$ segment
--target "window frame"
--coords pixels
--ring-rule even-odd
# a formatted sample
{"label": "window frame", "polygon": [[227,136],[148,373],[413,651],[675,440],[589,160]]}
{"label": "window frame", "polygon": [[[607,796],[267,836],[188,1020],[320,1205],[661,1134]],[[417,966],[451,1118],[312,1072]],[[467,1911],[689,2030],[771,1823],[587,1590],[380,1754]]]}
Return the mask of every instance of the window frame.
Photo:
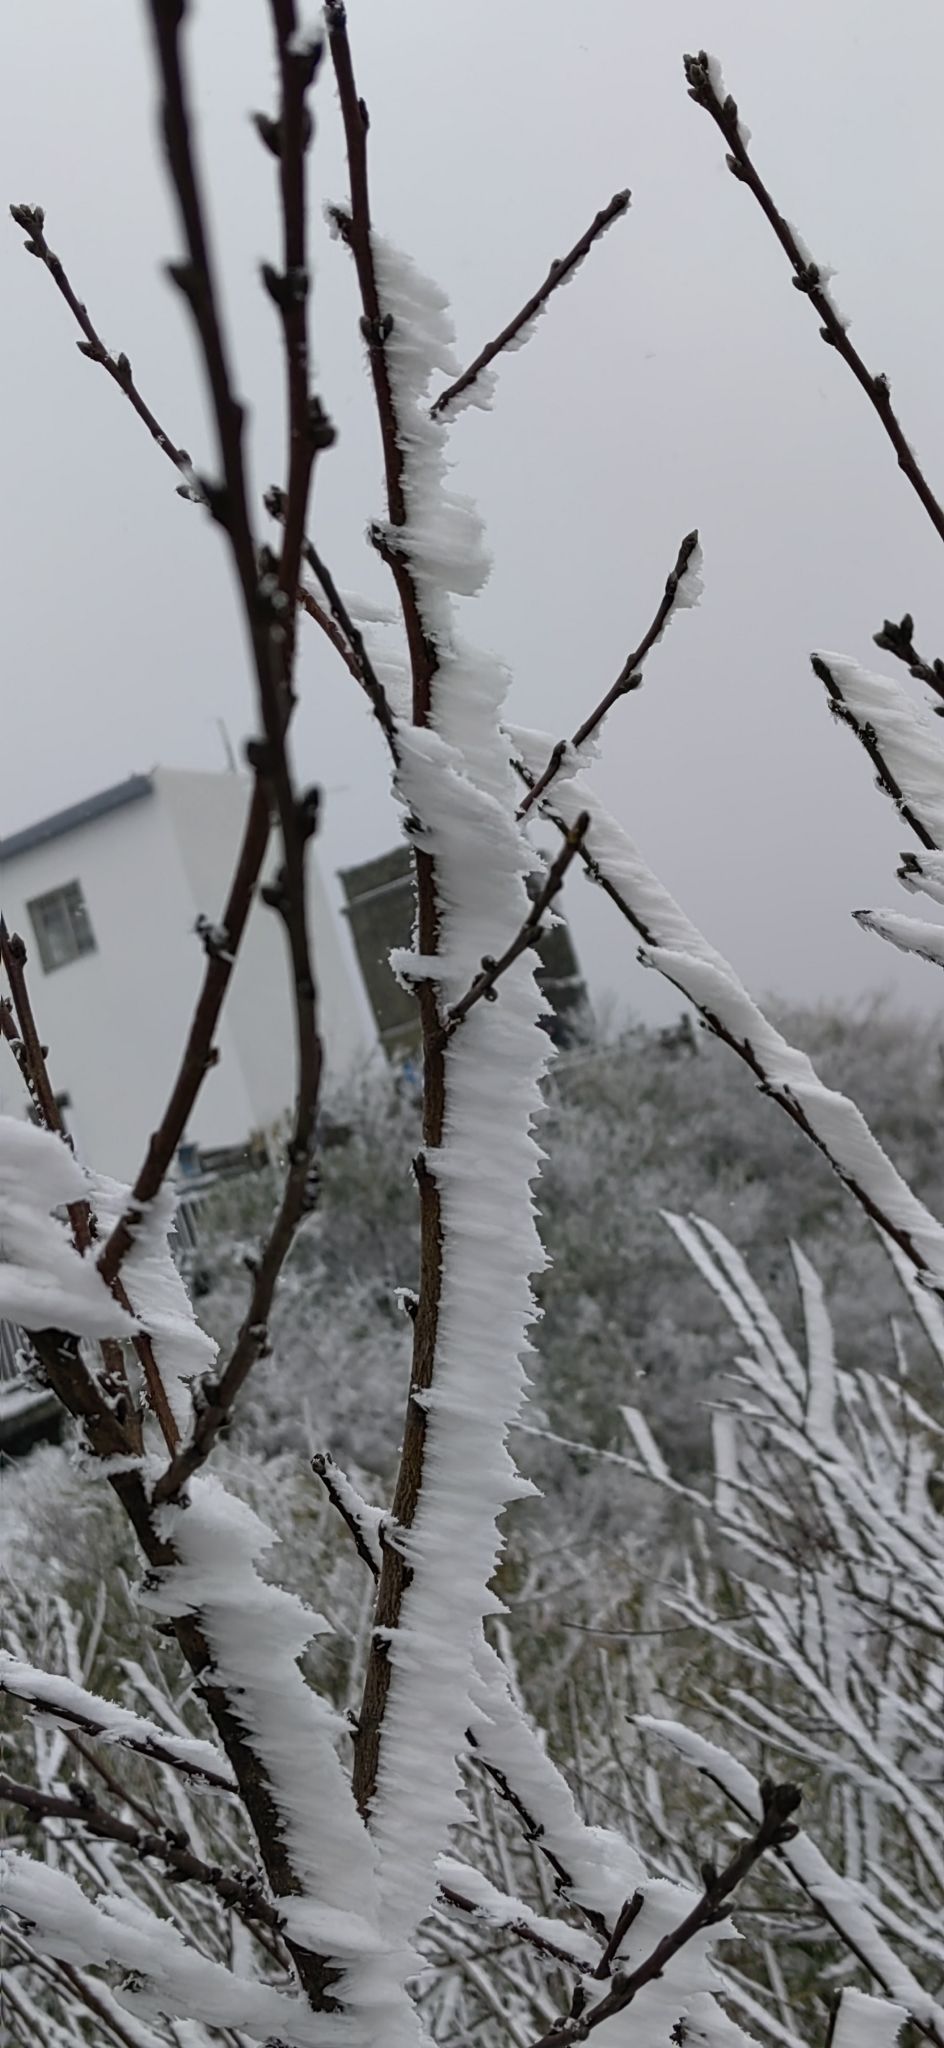
{"label": "window frame", "polygon": [[[97,945],[84,892],[78,878],[73,878],[27,901],[26,908],[32,928],[43,972],[49,974],[97,951]],[[59,916],[61,930],[60,937],[54,937],[51,916]],[[64,950],[61,942],[64,935],[66,943]]]}

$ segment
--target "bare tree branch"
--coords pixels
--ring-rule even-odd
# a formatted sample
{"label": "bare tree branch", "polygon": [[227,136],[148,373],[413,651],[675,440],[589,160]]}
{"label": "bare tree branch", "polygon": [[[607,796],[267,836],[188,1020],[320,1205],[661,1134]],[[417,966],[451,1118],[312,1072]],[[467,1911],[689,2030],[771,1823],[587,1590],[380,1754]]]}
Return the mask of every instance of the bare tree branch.
{"label": "bare tree branch", "polygon": [[441,417],[471,388],[496,357],[519,337],[522,331],[544,308],[554,292],[571,277],[595,244],[612,224],[628,211],[631,201],[630,191],[625,189],[615,193],[564,257],[553,261],[543,282],[495,338],[487,344],[454,382],[437,397],[431,408],[432,417]]}
{"label": "bare tree branch", "polygon": [[448,1010],[443,1030],[447,1039],[479,1000],[497,1000],[496,985],[503,974],[528,948],[537,944],[543,935],[541,920],[562,888],[566,873],[581,846],[590,821],[588,813],[582,813],[565,835],[562,847],[548,871],[546,879],[516,937],[499,958],[483,957],[480,971],[464,995]]}
{"label": "bare tree branch", "polygon": [[199,497],[199,487],[194,480],[189,452],[174,443],[142,396],[134,380],[130,362],[126,353],[110,354],[89,316],[85,303],[78,298],[60,259],[50,248],[45,236],[45,212],[41,206],[11,205],[10,212],[14,221],[27,235],[25,246],[28,253],[41,260],[86,338],[77,345],[82,354],[106,370],[128,401],[160,449],[188,481],[181,489],[183,496]]}
{"label": "bare tree branch", "polygon": [[252,643],[264,739],[250,744],[249,756],[259,787],[275,799],[284,855],[276,880],[262,889],[263,900],[281,916],[288,942],[295,1005],[297,1082],[286,1179],[278,1213],[256,1267],[249,1303],[231,1356],[219,1380],[206,1386],[190,1440],[172,1461],[155,1488],[155,1502],[170,1501],[205,1460],[250,1370],[268,1346],[268,1320],[277,1279],[301,1221],[313,1206],[316,1190],[312,1167],[323,1056],[307,919],[306,854],[318,820],[318,791],[295,795],[285,737],[293,700],[295,608],[312,471],[316,453],[334,439],[319,402],[309,397],[304,159],[309,134],[304,98],[316,68],[319,45],[298,40],[294,0],[271,0],[282,89],[279,154],[283,217],[284,273],[265,272],[267,285],[281,311],[288,386],[288,471],[277,592],[265,572],[259,578],[248,512],[242,452],[242,409],[233,398],[193,158],[176,25],[167,23],[168,6],[151,0],[165,97],[165,139],[189,252],[188,266],[175,272],[192,306],[202,345],[214,405],[225,483],[216,511],[230,538]]}
{"label": "bare tree branch", "polygon": [[639,643],[627,657],[615,681],[595,708],[576,730],[571,741],[558,740],[543,772],[530,789],[519,808],[518,817],[523,818],[544,793],[558,772],[569,746],[576,750],[583,746],[601,724],[612,707],[620,698],[640,685],[642,681],[641,668],[651,648],[659,641],[678,602],[683,579],[699,544],[697,529],[683,538],[674,566],[667,579],[662,597],[653,619]]}
{"label": "bare tree branch", "polygon": [[775,1785],[765,1780],[762,1789],[764,1813],[752,1836],[745,1840],[721,1872],[708,1863],[702,1866],[704,1890],[701,1898],[679,1924],[661,1939],[647,1957],[632,1971],[615,1970],[610,1992],[595,2005],[560,2021],[539,2038],[533,2048],[563,2048],[582,2040],[606,2020],[625,2010],[645,1986],[662,1976],[668,1963],[693,1937],[727,1917],[727,1901],[762,1856],[790,1840],[798,1830],[790,1818],[802,1800],[798,1788],[789,1784]]}
{"label": "bare tree branch", "polygon": [[792,266],[794,286],[808,297],[819,318],[821,337],[842,357],[869,400],[895,452],[898,464],[921,502],[939,537],[944,541],[944,509],[931,488],[892,408],[888,376],[870,372],[848,335],[847,326],[836,309],[828,289],[828,276],[810,257],[792,226],[780,211],[753,163],[739,122],[738,107],[731,94],[723,97],[718,87],[716,68],[704,50],[683,59],[690,96],[710,114],[728,146],[727,165],[733,176],[746,185],[756,199]]}
{"label": "bare tree branch", "polygon": [[[334,216],[355,262],[362,308],[361,331],[366,344],[383,453],[389,526],[392,531],[407,525],[403,456],[387,349],[392,321],[381,306],[374,259],[367,160],[368,112],[356,88],[343,0],[326,0],[325,18],[345,132],[350,184],[350,212]],[[411,1396],[430,1387],[434,1364],[440,1295],[442,1234],[440,1194],[435,1177],[422,1169],[416,1174],[419,1194],[421,1289],[414,1330],[411,1378],[392,1513],[402,1527],[412,1526],[422,1480],[426,1420],[420,1403]],[[398,1546],[388,1546],[384,1553],[354,1754],[354,1790],[361,1811],[366,1813],[376,1784],[380,1735],[390,1684],[387,1632],[397,1625],[409,1570]],[[403,617],[411,668],[413,720],[421,728],[429,723],[438,652],[424,625],[413,573],[405,553],[385,539],[380,548],[394,578]],[[415,985],[423,1042],[423,1136],[425,1145],[436,1148],[442,1140],[445,1108],[445,1054],[436,986],[429,980]],[[432,957],[439,949],[439,922],[433,860],[427,851],[414,848],[417,899],[417,942],[420,953]]]}
{"label": "bare tree branch", "polygon": [[0,1772],[0,1798],[28,1813],[35,1822],[54,1820],[77,1822],[87,1834],[127,1847],[142,1861],[153,1857],[177,1880],[195,1882],[213,1891],[223,1904],[238,1911],[243,1920],[254,1921],[278,1934],[282,1926],[278,1911],[253,1879],[229,1874],[196,1855],[175,1831],[151,1832],[106,1811],[86,1786],[75,1785],[72,1798],[51,1794],[12,1779],[6,1772]]}

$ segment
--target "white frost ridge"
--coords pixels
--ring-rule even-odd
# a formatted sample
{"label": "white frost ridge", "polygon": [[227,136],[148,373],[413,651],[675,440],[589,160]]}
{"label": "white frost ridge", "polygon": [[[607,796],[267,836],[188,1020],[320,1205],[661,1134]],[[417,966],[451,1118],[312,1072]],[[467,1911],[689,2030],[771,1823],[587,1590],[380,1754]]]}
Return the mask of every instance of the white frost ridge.
{"label": "white frost ridge", "polygon": [[84,1258],[76,1250],[68,1222],[51,1211],[89,1199],[87,1178],[62,1139],[26,1121],[0,1115],[0,1317],[27,1330],[57,1328],[88,1339],[129,1336],[137,1328],[133,1318],[117,1304],[98,1273],[93,1252]]}

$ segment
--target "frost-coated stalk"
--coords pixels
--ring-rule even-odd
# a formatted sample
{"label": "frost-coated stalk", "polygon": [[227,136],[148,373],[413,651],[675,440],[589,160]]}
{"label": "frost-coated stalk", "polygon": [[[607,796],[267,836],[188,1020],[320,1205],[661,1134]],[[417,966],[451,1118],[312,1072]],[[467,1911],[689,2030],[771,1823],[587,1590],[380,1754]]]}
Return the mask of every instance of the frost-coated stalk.
{"label": "frost-coated stalk", "polygon": [[382,1925],[387,1938],[407,1945],[436,1896],[436,1861],[461,1813],[458,1760],[471,1714],[473,1659],[499,1548],[497,1518],[522,1487],[504,1443],[525,1385],[521,1361],[534,1308],[529,1276],[542,1262],[531,1191],[540,1156],[531,1131],[549,1044],[539,1025],[543,1006],[527,956],[516,959],[502,977],[496,1001],[477,1003],[443,1045],[431,1041],[488,956],[500,955],[529,914],[525,877],[533,862],[515,819],[516,790],[499,721],[507,680],[501,666],[459,640],[453,598],[476,594],[488,570],[472,505],[445,490],[445,429],[427,415],[431,373],[453,369],[445,300],[408,262],[374,238],[373,255],[381,306],[392,322],[387,350],[402,456],[406,525],[381,537],[406,565],[419,603],[424,633],[436,653],[427,724],[399,728],[397,786],[419,854],[429,860],[435,880],[436,952],[414,954],[405,970],[434,1000],[434,1034],[426,1027],[427,1072],[439,1077],[427,1102],[423,1154],[417,1165],[424,1215],[421,1293],[404,1451],[391,1521],[386,1523],[375,1644],[364,1708],[359,1784],[380,1853]]}

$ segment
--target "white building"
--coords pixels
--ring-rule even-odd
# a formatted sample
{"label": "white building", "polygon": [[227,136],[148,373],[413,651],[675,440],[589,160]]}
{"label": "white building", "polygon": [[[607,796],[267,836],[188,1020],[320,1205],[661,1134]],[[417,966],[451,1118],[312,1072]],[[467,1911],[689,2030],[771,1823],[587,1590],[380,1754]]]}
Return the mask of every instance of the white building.
{"label": "white building", "polygon": [[[194,927],[199,914],[216,921],[222,911],[251,793],[243,775],[159,769],[137,775],[0,841],[0,899],[9,929],[21,933],[29,953],[29,986],[52,1077],[78,1151],[96,1169],[124,1179],[134,1175],[169,1091],[206,961]],[[251,911],[216,1037],[220,1058],[206,1077],[185,1139],[204,1151],[240,1146],[251,1134],[269,1129],[291,1104],[293,1089],[293,1025],[285,939],[278,915],[257,902]],[[373,1036],[354,964],[310,850],[310,920],[328,1079],[338,1079],[370,1055]],[[0,1110],[19,1114],[24,1106],[22,1087],[12,1058],[0,1059]]]}

